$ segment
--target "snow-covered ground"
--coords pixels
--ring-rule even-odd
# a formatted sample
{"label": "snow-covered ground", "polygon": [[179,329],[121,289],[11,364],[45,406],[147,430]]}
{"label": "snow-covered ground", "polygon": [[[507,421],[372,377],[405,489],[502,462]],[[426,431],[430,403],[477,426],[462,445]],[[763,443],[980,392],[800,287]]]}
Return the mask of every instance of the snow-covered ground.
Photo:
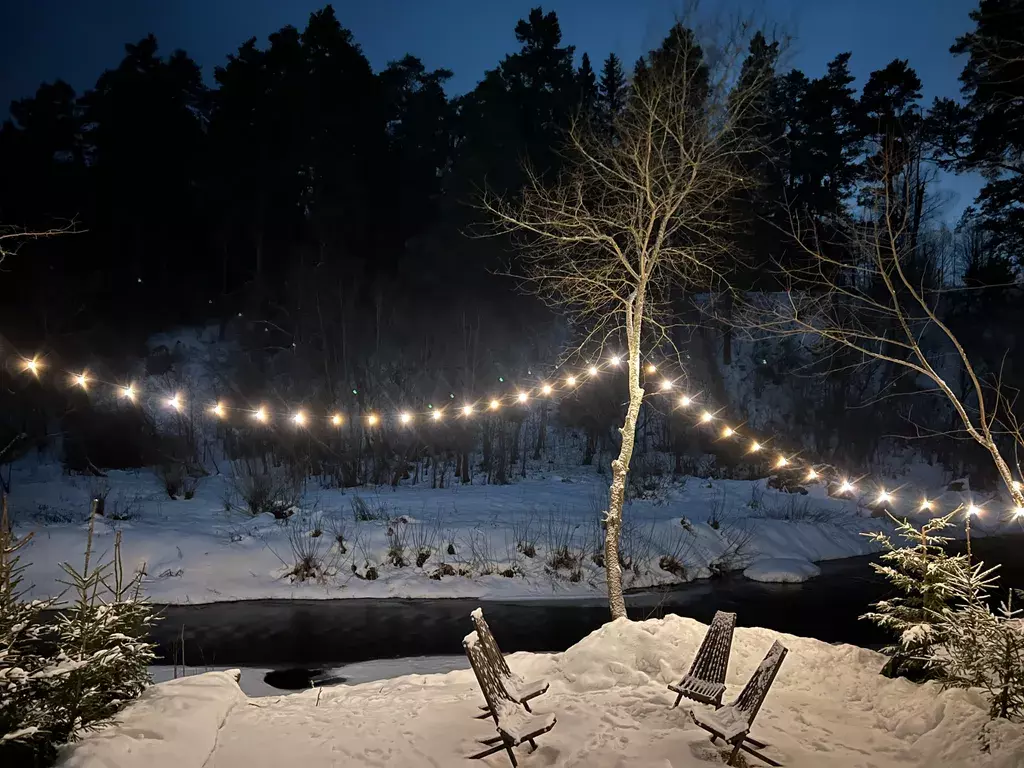
{"label": "snow-covered ground", "polygon": [[[145,567],[147,595],[156,602],[198,603],[251,598],[445,597],[516,598],[595,595],[604,590],[599,517],[606,497],[606,478],[578,468],[574,474],[541,474],[510,485],[467,485],[435,490],[421,487],[321,491],[310,482],[298,513],[285,523],[225,509],[232,483],[222,474],[202,479],[194,498],[171,500],[152,471],[110,472],[108,479],[63,475],[58,464],[26,458],[14,466],[9,504],[18,534],[36,533],[22,553],[32,597],[60,594],[61,562],[79,563],[84,549],[90,498],[101,486],[107,490],[105,520],[95,528],[100,551],[111,551],[115,530],[123,530],[125,567]],[[778,557],[801,562],[803,576],[813,575],[812,562],[870,553],[873,545],[861,533],[889,526],[885,517],[873,517],[864,499],[831,499],[822,486],[812,486],[807,496],[766,489],[765,481],[687,479],[665,488],[657,500],[634,500],[627,505],[623,538],[627,588],[705,578],[714,571],[749,568],[751,577],[781,578]],[[966,495],[915,485],[904,477],[897,501],[915,507],[923,494],[937,500],[940,508],[953,509]],[[1000,510],[1005,504],[994,503],[973,521],[976,535],[1021,528]],[[294,574],[299,550],[313,551],[318,575],[301,580]]]}
{"label": "snow-covered ground", "polygon": [[[251,699],[244,696],[230,672],[212,672],[154,686],[120,716],[119,725],[91,734],[62,753],[64,767],[237,768],[252,766],[457,766],[477,748],[474,740],[495,735],[491,721],[474,720],[481,697],[471,672],[464,670],[441,675],[410,675],[384,681]],[[765,752],[789,768],[856,767],[1020,768],[1024,761],[1024,726],[988,719],[986,706],[977,693],[884,678],[877,673],[886,659],[879,654],[847,645],[832,645],[762,629],[737,628],[727,679],[727,700],[735,696],[775,639],[781,640],[790,651],[754,723],[753,734],[771,745]],[[544,677],[552,683],[549,692],[534,702],[534,710],[558,717],[554,730],[538,739],[539,750],[531,756],[528,746],[516,749],[522,766],[556,766],[684,768],[723,763],[723,747],[710,744],[707,734],[691,722],[687,701],[674,710],[666,684],[677,681],[688,667],[707,627],[693,620],[670,616],[641,623],[619,620],[606,625],[560,655],[516,654],[509,658],[512,670],[528,678]],[[503,753],[482,762],[491,766],[509,765]]]}

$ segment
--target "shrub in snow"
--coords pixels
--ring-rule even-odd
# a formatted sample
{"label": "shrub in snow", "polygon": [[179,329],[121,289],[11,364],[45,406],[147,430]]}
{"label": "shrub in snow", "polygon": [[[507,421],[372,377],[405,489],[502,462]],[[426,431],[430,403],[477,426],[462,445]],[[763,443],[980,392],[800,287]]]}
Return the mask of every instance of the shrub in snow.
{"label": "shrub in snow", "polygon": [[44,604],[22,602],[18,593],[19,569],[14,545],[4,514],[0,534],[0,679],[0,765],[45,764],[54,758],[56,745],[77,739],[82,733],[109,722],[125,703],[138,696],[149,682],[148,667],[153,658],[152,646],[145,640],[154,617],[151,609],[141,598],[141,572],[125,579],[121,558],[121,535],[116,534],[112,561],[93,564],[92,553],[95,514],[91,515],[83,570],[63,564],[76,600],[71,608],[60,613],[56,623],[43,624],[40,614]]}
{"label": "shrub in snow", "polygon": [[[292,515],[299,503],[302,493],[302,477],[290,468],[285,466],[275,466],[264,458],[260,460],[254,459],[240,459],[232,462],[231,484],[235,493],[244,503],[242,510],[254,517],[264,514],[270,514],[276,519],[286,519]],[[239,509],[230,499],[226,506],[233,509]]]}
{"label": "shrub in snow", "polygon": [[933,660],[937,646],[944,640],[940,618],[947,607],[950,575],[968,566],[966,556],[949,556],[943,547],[951,540],[939,533],[951,525],[952,514],[930,520],[918,530],[906,520],[893,519],[897,526],[896,536],[906,543],[895,542],[888,534],[880,532],[865,534],[883,547],[882,562],[872,567],[888,579],[900,595],[874,603],[874,610],[861,616],[893,632],[898,639],[883,651],[892,657],[883,672],[890,676],[905,676],[919,681],[935,675]]}

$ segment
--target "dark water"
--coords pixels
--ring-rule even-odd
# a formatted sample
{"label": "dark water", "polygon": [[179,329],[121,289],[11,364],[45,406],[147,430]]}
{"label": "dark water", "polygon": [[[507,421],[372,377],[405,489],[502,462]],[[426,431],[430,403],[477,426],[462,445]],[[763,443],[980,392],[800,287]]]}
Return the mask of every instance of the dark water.
{"label": "dark water", "polygon": [[[189,666],[234,665],[321,665],[410,656],[460,654],[462,638],[472,629],[468,613],[481,606],[505,651],[562,651],[609,620],[607,604],[601,599],[505,601],[459,599],[426,599],[256,600],[197,605],[162,606],[163,619],[151,635],[160,655],[169,662],[175,658]],[[887,584],[870,568],[872,556],[820,563],[822,576],[802,584],[759,584],[737,575],[689,584],[668,591],[630,595],[627,601],[630,618],[645,619],[672,613],[708,622],[717,609],[737,612],[739,626],[758,626],[832,642],[845,642],[868,647],[879,646],[888,640],[873,624],[858,619],[870,603],[888,594]],[[990,564],[1002,563],[1002,586],[1024,587],[1024,536],[1014,535],[975,541],[974,555]]]}

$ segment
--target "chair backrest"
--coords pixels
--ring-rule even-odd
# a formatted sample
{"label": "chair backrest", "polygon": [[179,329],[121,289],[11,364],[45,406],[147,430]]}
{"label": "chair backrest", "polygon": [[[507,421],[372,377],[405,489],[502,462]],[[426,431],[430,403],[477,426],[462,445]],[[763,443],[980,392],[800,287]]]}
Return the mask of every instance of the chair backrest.
{"label": "chair backrest", "polygon": [[719,611],[714,616],[690,669],[689,674],[701,680],[719,683],[725,682],[737,614]]}
{"label": "chair backrest", "polygon": [[748,724],[752,723],[762,704],[788,652],[787,648],[778,641],[775,642],[731,706],[745,716]]}
{"label": "chair backrest", "polygon": [[489,658],[482,645],[480,636],[475,630],[464,638],[463,645],[488,707],[496,723],[500,713],[516,703],[510,697],[500,679],[500,672]]}
{"label": "chair backrest", "polygon": [[480,608],[476,608],[471,613],[471,618],[485,653],[489,656],[491,661],[503,675],[507,677],[511,675],[510,669],[486,621]]}

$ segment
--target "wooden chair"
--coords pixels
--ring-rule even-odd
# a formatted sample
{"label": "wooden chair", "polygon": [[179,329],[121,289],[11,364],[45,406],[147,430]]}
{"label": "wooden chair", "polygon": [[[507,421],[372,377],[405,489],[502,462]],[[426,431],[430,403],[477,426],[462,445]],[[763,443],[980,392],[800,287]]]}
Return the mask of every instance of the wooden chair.
{"label": "wooden chair", "polygon": [[474,631],[464,639],[463,644],[467,655],[487,704],[488,714],[493,717],[498,736],[478,741],[488,748],[468,758],[480,759],[503,749],[507,752],[513,767],[518,765],[513,748],[524,742],[529,742],[532,748],[536,749],[535,738],[551,730],[556,722],[555,714],[535,714],[528,711],[519,703],[511,698],[501,680],[501,671],[485,651],[478,633]]}
{"label": "wooden chair", "polygon": [[721,707],[726,686],[725,681],[731,649],[731,644],[736,622],[736,614],[718,611],[715,615],[688,672],[677,685],[669,685],[668,689],[678,694],[673,707],[677,707],[684,696],[700,703],[711,705],[717,708]]}
{"label": "wooden chair", "polygon": [[[511,671],[484,617],[481,609],[477,608],[470,614],[483,651],[499,674],[501,681],[510,697],[525,708],[527,712],[532,711],[528,702],[546,692],[550,686],[546,680],[527,681]],[[480,707],[485,710],[483,714],[476,716],[481,719],[488,716],[487,707]]]}
{"label": "wooden chair", "polygon": [[734,748],[726,764],[731,765],[741,749],[753,755],[771,766],[780,766],[780,764],[756,751],[754,747],[762,749],[769,745],[749,737],[749,730],[788,652],[780,642],[776,641],[735,700],[730,704],[711,712],[704,711],[700,712],[690,711],[695,723],[712,734],[711,741],[721,738]]}

